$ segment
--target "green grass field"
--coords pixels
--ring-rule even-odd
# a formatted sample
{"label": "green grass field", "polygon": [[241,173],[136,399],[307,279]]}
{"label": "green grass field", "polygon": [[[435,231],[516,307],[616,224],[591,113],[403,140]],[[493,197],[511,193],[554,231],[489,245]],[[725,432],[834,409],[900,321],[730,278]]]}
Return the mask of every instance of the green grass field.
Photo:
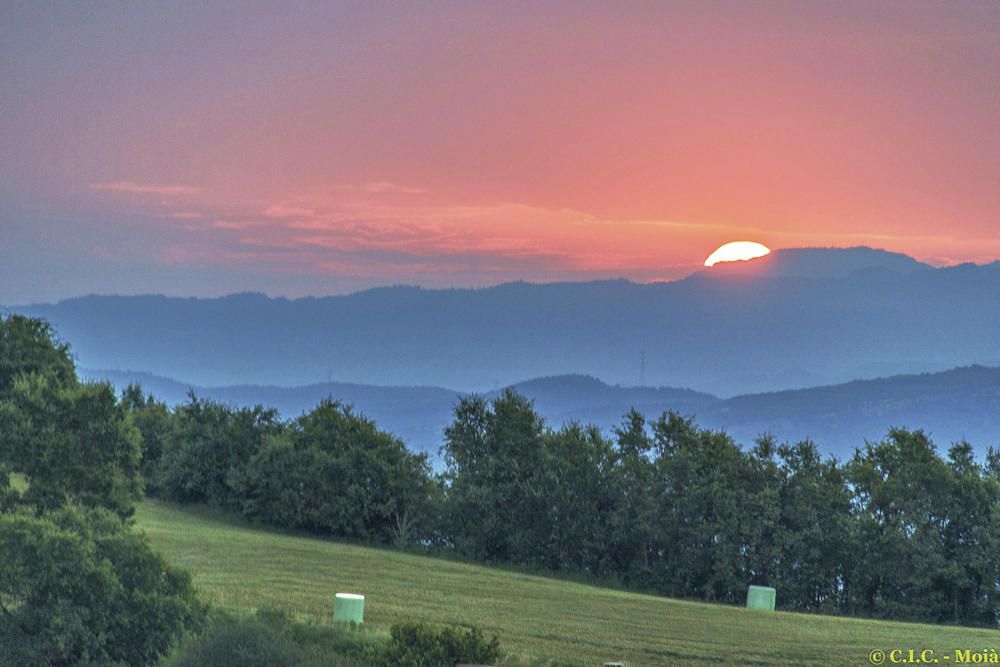
{"label": "green grass field", "polygon": [[868,655],[872,649],[935,649],[939,657],[957,648],[983,649],[1000,647],[1000,631],[871,621],[788,613],[757,612],[726,606],[678,601],[455,562],[278,533],[210,515],[148,500],[140,505],[136,520],[155,548],[174,563],[190,570],[202,595],[210,603],[237,612],[250,612],[262,607],[279,607],[304,620],[329,623],[335,592],[358,592],[366,595],[366,626],[384,630],[393,622],[410,619],[439,623],[472,624],[499,635],[505,649],[524,658],[557,658],[592,665],[619,659],[630,665],[811,664],[869,664]]}

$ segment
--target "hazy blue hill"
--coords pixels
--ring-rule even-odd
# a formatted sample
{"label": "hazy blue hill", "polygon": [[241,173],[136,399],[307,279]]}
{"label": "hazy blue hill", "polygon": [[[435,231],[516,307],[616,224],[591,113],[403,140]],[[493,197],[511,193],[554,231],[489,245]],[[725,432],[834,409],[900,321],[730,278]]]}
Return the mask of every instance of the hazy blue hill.
{"label": "hazy blue hill", "polygon": [[540,411],[552,422],[557,425],[571,421],[597,424],[604,428],[609,428],[619,423],[627,410],[632,407],[646,414],[657,415],[668,409],[687,414],[701,413],[719,402],[718,398],[712,395],[685,389],[644,387],[630,387],[610,385],[590,376],[569,375],[535,379],[513,385],[517,391],[534,400]]}
{"label": "hazy blue hill", "polygon": [[880,272],[906,274],[932,269],[932,267],[903,254],[865,247],[849,248],[817,248],[781,249],[749,262],[732,262],[718,265],[695,274],[700,278],[748,274],[771,277],[793,277],[814,279],[843,278],[859,273],[876,273]]}
{"label": "hazy blue hill", "polygon": [[905,375],[881,379],[852,382],[834,386],[735,397],[714,405],[703,414],[705,424],[725,427],[736,438],[747,441],[763,432],[772,432],[787,440],[812,439],[828,451],[847,456],[853,446],[860,446],[866,440],[876,440],[884,436],[890,426],[924,428],[943,451],[958,440],[966,439],[982,453],[988,446],[1000,446],[1000,368],[973,366],[933,374]]}
{"label": "hazy blue hill", "polygon": [[[187,401],[189,392],[233,405],[264,405],[276,408],[286,417],[294,417],[311,408],[323,398],[328,397],[350,404],[388,430],[400,436],[414,449],[436,452],[442,443],[443,430],[451,420],[453,409],[461,396],[459,392],[438,387],[394,387],[370,386],[346,383],[319,383],[296,387],[253,385],[203,387],[141,372],[81,369],[81,376],[90,379],[111,381],[119,390],[134,382],[172,406]],[[537,379],[514,385],[517,390],[535,401],[542,413],[555,424],[573,421],[597,424],[607,429],[619,422],[630,405],[654,415],[671,408],[685,413],[698,411],[719,400],[713,396],[683,389],[657,388],[628,388],[611,386],[590,377],[575,375]],[[488,397],[494,396],[499,390],[485,392]]]}
{"label": "hazy blue hill", "polygon": [[[965,437],[981,451],[1000,442],[1000,369],[974,366],[933,374],[908,375],[809,389],[739,396],[726,400],[684,389],[615,386],[581,375],[542,378],[517,384],[516,389],[533,400],[540,412],[555,426],[570,421],[593,423],[610,432],[631,406],[654,418],[669,409],[696,417],[701,425],[725,429],[738,440],[746,444],[765,432],[784,440],[812,439],[826,452],[848,457],[855,446],[883,437],[891,426],[921,427],[930,432],[942,449]],[[347,402],[405,440],[412,448],[436,453],[460,393],[436,387],[381,387],[334,383],[323,383],[300,387],[251,386],[193,388],[198,395],[238,405],[264,404],[276,407],[286,416],[296,416],[326,396]],[[108,371],[82,371],[85,377],[109,379],[119,387],[136,382],[173,405],[184,400],[190,385],[145,374]]]}
{"label": "hazy blue hill", "polygon": [[197,396],[239,406],[249,406],[260,404],[277,409],[284,417],[293,418],[312,408],[321,400],[328,397],[349,404],[377,422],[379,426],[402,437],[413,449],[436,452],[441,443],[443,428],[450,422],[453,408],[459,397],[458,392],[436,387],[385,387],[331,382],[292,387],[268,385],[244,385],[213,387],[205,387],[140,372],[81,369],[80,376],[95,380],[108,380],[119,389],[133,383],[141,385],[145,391],[153,394],[172,406],[187,401],[189,392],[194,392]]}
{"label": "hazy blue hill", "polygon": [[932,269],[899,255],[861,248],[784,251],[743,265],[714,269],[681,281],[644,285],[621,281],[543,284],[512,283],[490,288],[433,290],[393,286],[345,296],[288,300],[247,293],[212,299],[95,296],[13,309],[49,318],[72,344],[82,366],[93,368],[134,368],[207,386],[256,384],[307,385],[327,380],[389,386],[434,385],[466,390],[488,390],[527,378],[580,373],[624,385],[639,384],[640,356],[644,351],[647,384],[688,387],[723,396],[821,385],[894,374],[936,371],[970,364],[999,365],[1000,264]]}

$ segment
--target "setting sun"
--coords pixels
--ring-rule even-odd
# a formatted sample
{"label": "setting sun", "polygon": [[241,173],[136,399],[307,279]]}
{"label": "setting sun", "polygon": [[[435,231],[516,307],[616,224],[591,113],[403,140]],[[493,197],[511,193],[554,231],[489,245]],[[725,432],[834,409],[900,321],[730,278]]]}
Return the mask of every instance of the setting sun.
{"label": "setting sun", "polygon": [[760,257],[771,253],[770,249],[762,244],[756,242],[742,241],[737,241],[724,244],[716,250],[705,260],[704,265],[710,267],[720,262],[743,261]]}

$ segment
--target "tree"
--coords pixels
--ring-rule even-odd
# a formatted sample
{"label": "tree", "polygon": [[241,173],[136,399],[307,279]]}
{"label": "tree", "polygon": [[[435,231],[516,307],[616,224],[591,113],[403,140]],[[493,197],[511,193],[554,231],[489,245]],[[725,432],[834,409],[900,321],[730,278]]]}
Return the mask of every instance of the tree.
{"label": "tree", "polygon": [[130,414],[132,422],[141,434],[141,470],[147,495],[156,495],[158,491],[157,482],[157,474],[171,423],[171,416],[166,404],[155,399],[152,394],[145,394],[139,385],[131,384],[122,392],[121,401],[126,411]]}
{"label": "tree", "polygon": [[544,521],[539,517],[529,522],[536,527],[534,539],[544,548],[536,563],[548,569],[584,572],[593,576],[604,576],[616,572],[609,552],[613,537],[612,528],[615,517],[612,513],[617,499],[617,491],[612,473],[614,454],[611,442],[594,426],[584,427],[571,422],[556,431],[547,432],[543,437],[544,456],[541,481],[538,491],[543,500],[547,515]]}
{"label": "tree", "polygon": [[781,510],[779,535],[781,554],[777,575],[784,607],[791,609],[820,610],[828,613],[840,611],[845,603],[845,577],[857,549],[855,523],[851,515],[851,496],[844,471],[835,459],[822,460],[815,445],[808,440],[792,445],[783,445],[778,448],[781,468],[780,504]]}
{"label": "tree", "polygon": [[[77,383],[75,371],[68,344],[58,340],[47,321],[16,315],[0,315],[0,479],[6,480],[10,473],[12,449],[17,444],[12,435],[9,412],[5,417],[4,408],[12,393],[16,381],[26,375],[36,375],[46,378],[56,386],[71,386]],[[7,501],[13,496],[6,494]]]}
{"label": "tree", "polygon": [[7,399],[0,403],[0,430],[6,458],[13,470],[24,474],[30,483],[24,499],[44,509],[56,508],[72,500],[91,507],[106,507],[124,517],[132,514],[135,502],[142,496],[140,435],[132,425],[109,384],[60,384],[52,382],[49,377],[34,373],[19,376],[14,382]]}
{"label": "tree", "polygon": [[614,467],[612,473],[617,494],[614,515],[612,522],[614,556],[618,571],[635,581],[648,580],[652,560],[654,556],[657,518],[656,499],[658,488],[655,483],[656,471],[650,456],[653,446],[644,416],[633,409],[626,414],[621,425],[614,430],[616,439]]}
{"label": "tree", "polygon": [[49,378],[55,385],[66,386],[76,384],[77,380],[69,345],[56,337],[50,325],[44,320],[17,315],[0,316],[0,403],[8,398],[17,377],[28,374],[36,374]]}
{"label": "tree", "polygon": [[39,517],[27,514],[0,514],[0,637],[0,664],[50,666],[89,665],[111,665],[130,666],[155,664],[185,630],[199,625],[205,610],[195,597],[189,576],[167,565],[139,536],[126,530],[119,518],[103,510],[88,510],[70,506]]}
{"label": "tree", "polygon": [[481,560],[530,563],[546,560],[544,550],[535,538],[547,527],[548,516],[543,493],[543,439],[545,424],[528,399],[509,389],[490,402],[479,396],[464,397],[456,407],[454,422],[445,430],[446,496],[448,531],[458,551]]}
{"label": "tree", "polygon": [[423,529],[435,492],[425,454],[411,454],[398,438],[379,430],[372,421],[354,413],[348,406],[325,399],[315,409],[296,420],[281,435],[270,438],[251,459],[238,483],[241,510],[249,516],[269,522],[349,537],[401,543],[414,540]]}
{"label": "tree", "polygon": [[950,589],[956,574],[945,553],[943,532],[949,521],[949,499],[953,497],[955,479],[945,462],[937,455],[935,446],[923,432],[892,429],[886,439],[857,451],[846,468],[854,491],[854,502],[858,523],[860,551],[849,575],[851,609],[875,616],[941,622],[951,617],[953,599]]}
{"label": "tree", "polygon": [[171,426],[164,443],[156,483],[166,496],[182,502],[205,502],[235,509],[240,505],[237,486],[246,466],[270,438],[284,430],[277,411],[259,406],[234,408],[214,401],[198,398],[192,392],[189,402],[175,410],[171,420]]}
{"label": "tree", "polygon": [[[142,492],[140,435],[109,384],[78,384],[67,346],[56,339],[47,323],[16,316],[0,320],[0,638],[0,664],[43,666],[96,665],[147,665],[156,664],[183,631],[198,624],[205,611],[195,598],[189,576],[168,566],[140,537],[128,531],[124,518],[130,516]],[[10,471],[23,472],[29,486],[22,494],[10,487]]]}
{"label": "tree", "polygon": [[772,540],[778,512],[777,495],[767,446],[747,455],[726,433],[697,428],[693,422],[674,413],[666,413],[652,425],[658,478],[663,490],[658,497],[658,508],[662,523],[658,539],[663,550],[654,575],[658,589],[668,594],[696,596],[711,600],[736,601],[742,597],[749,583],[768,583],[772,558],[767,553],[768,541]]}
{"label": "tree", "polygon": [[977,464],[969,443],[961,442],[949,448],[948,465],[954,477],[948,498],[947,519],[942,531],[944,556],[949,570],[946,581],[950,602],[946,617],[949,622],[994,627],[1000,620],[998,613],[1000,609],[1000,560],[997,556],[1000,551],[1000,479],[993,468]]}

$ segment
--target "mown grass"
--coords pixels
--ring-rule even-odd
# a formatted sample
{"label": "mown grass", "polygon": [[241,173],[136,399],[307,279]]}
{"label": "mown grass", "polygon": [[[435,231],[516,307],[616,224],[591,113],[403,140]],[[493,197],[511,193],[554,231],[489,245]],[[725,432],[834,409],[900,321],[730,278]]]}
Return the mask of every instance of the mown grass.
{"label": "mown grass", "polygon": [[10,482],[13,489],[24,492],[26,490],[28,485],[26,478],[22,474],[16,473],[10,476]]}
{"label": "mown grass", "polygon": [[334,594],[342,591],[366,594],[365,626],[376,633],[401,620],[422,620],[433,623],[473,624],[500,636],[504,648],[523,659],[555,658],[590,665],[617,659],[631,665],[723,665],[867,664],[872,649],[936,649],[938,657],[959,648],[1000,648],[1000,631],[884,622],[800,614],[755,612],[734,607],[679,601],[433,558],[274,532],[203,512],[191,511],[153,501],[141,503],[136,520],[155,548],[173,562],[190,570],[206,601],[231,611],[245,613],[268,607],[283,608],[302,621],[329,624]]}

